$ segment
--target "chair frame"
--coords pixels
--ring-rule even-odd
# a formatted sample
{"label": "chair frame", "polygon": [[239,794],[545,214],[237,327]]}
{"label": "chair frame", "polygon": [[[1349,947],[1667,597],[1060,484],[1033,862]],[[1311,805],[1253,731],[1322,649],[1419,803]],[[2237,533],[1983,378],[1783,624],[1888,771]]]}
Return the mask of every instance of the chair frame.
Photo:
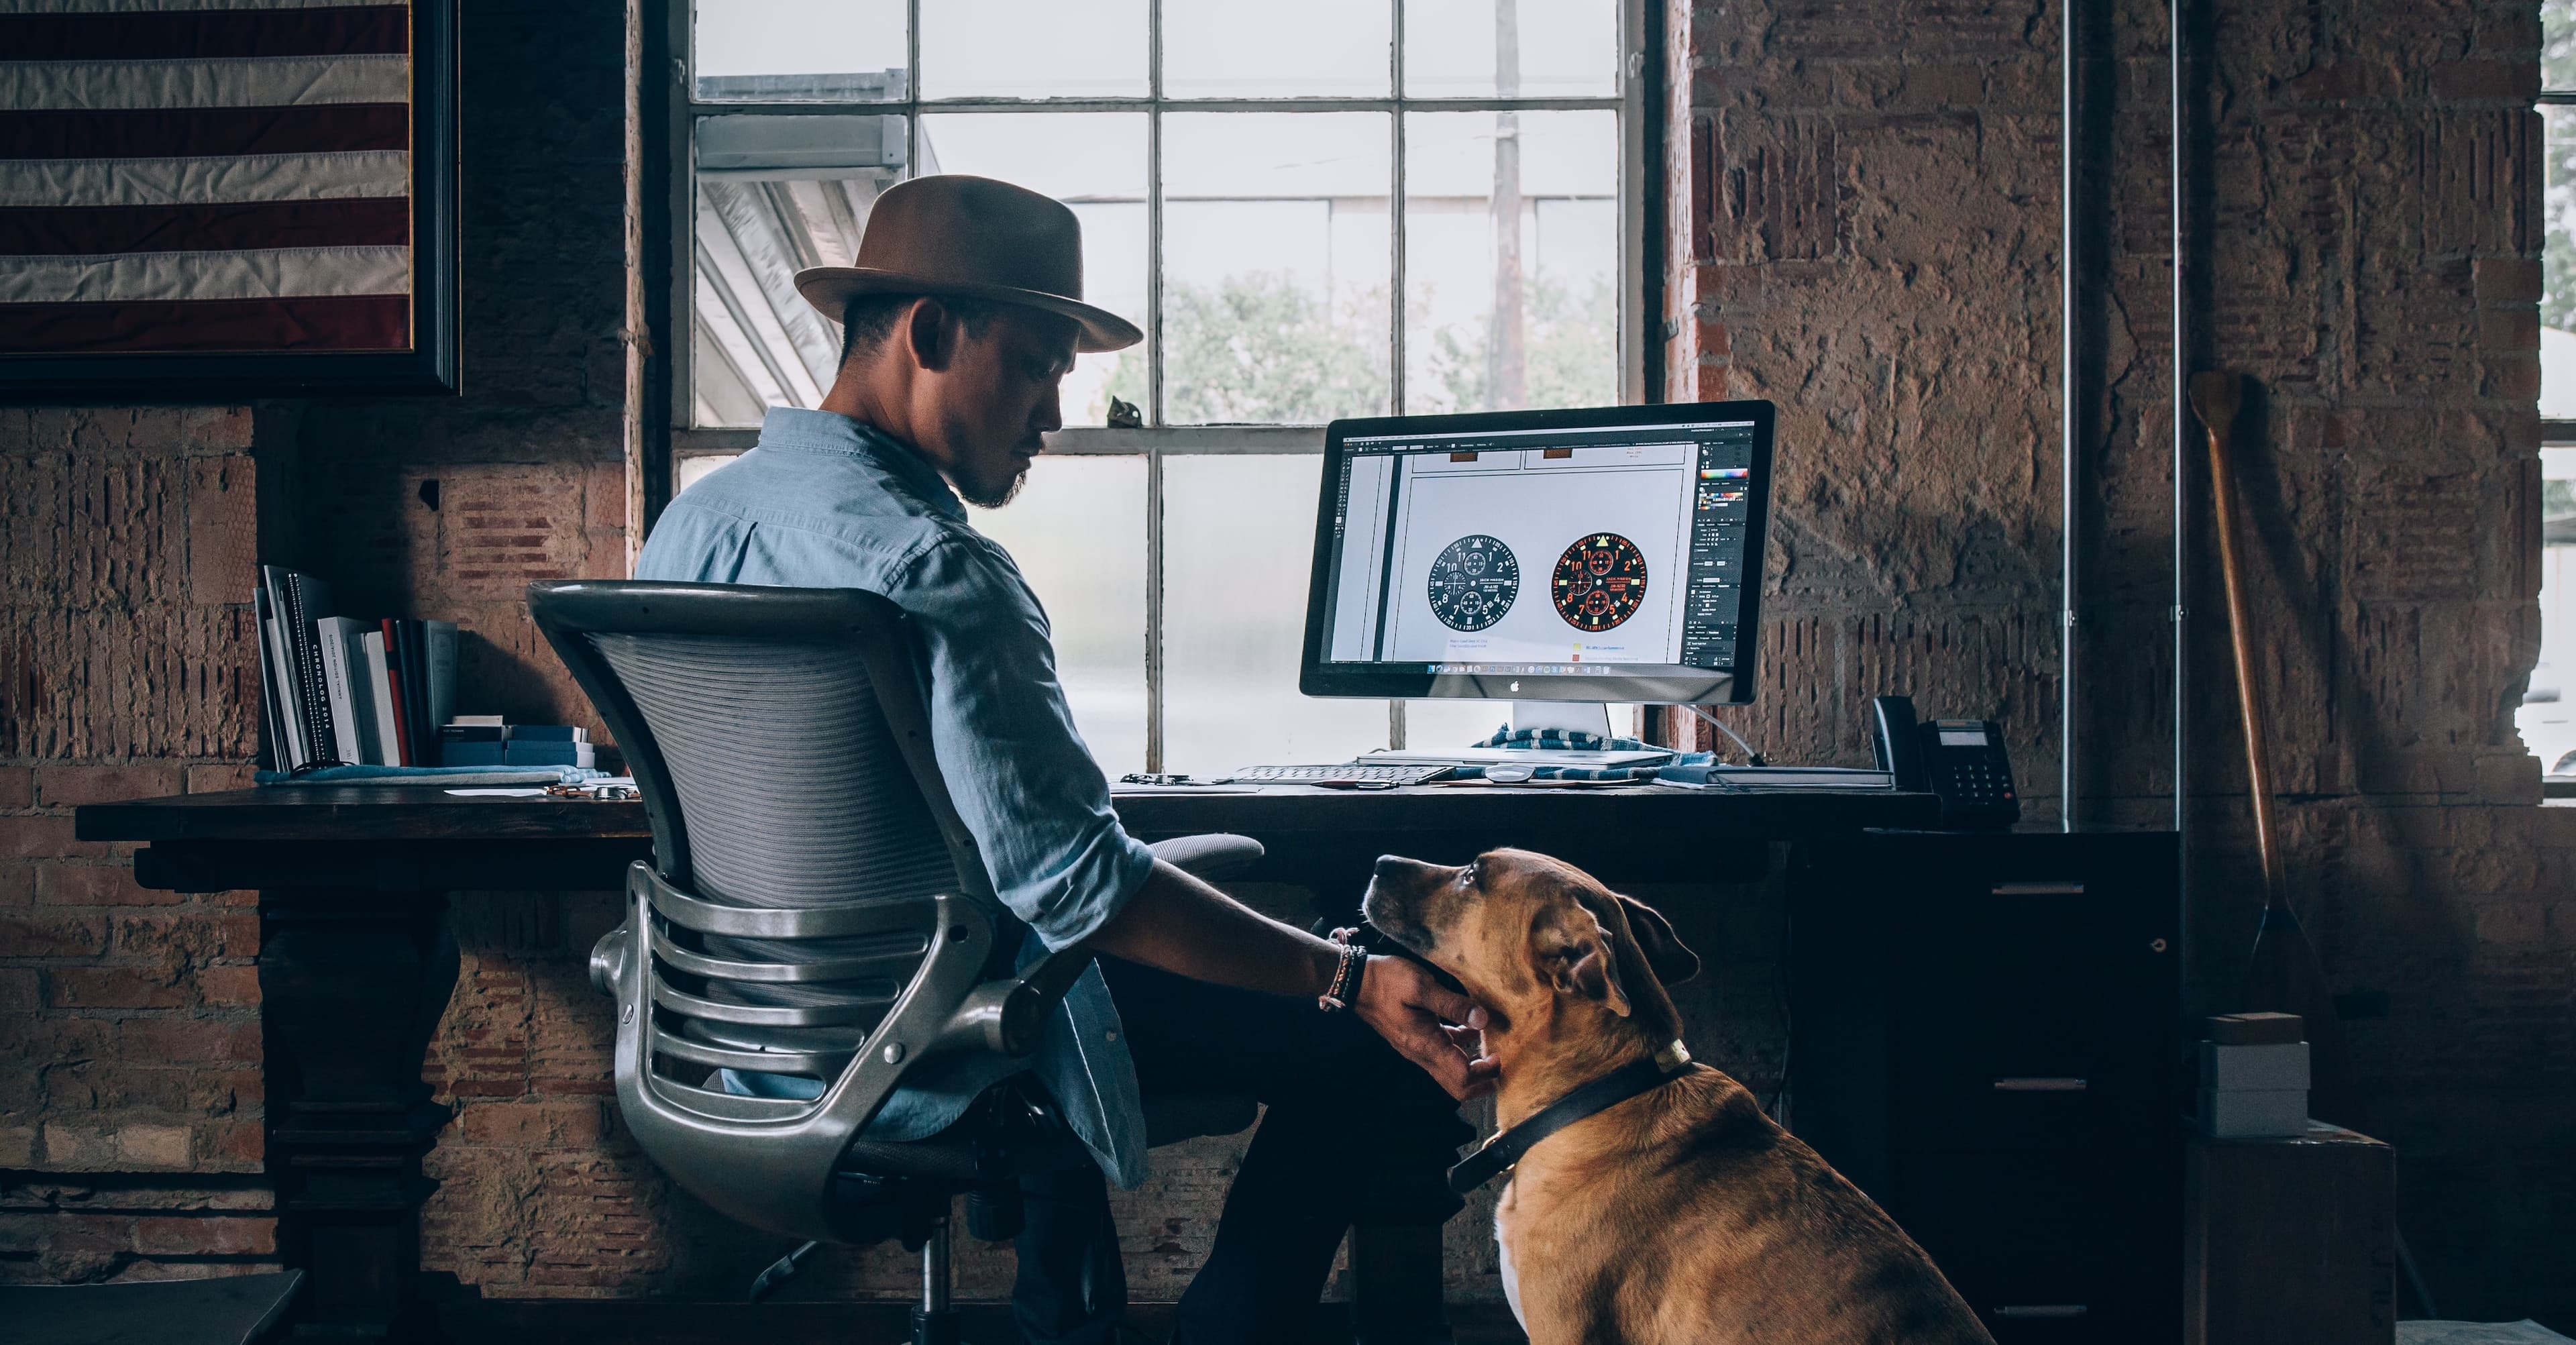
{"label": "chair frame", "polygon": [[[938,768],[909,622],[897,603],[871,592],[684,583],[586,581],[530,585],[531,614],[616,738],[652,823],[655,857],[628,870],[628,922],[594,953],[593,976],[619,1003],[615,1072],[621,1114],[641,1145],[682,1187],[740,1222],[803,1238],[838,1240],[831,1177],[853,1141],[912,1067],[946,1052],[975,1048],[1018,1057],[1035,1049],[1054,1006],[1091,961],[1088,952],[1059,950],[1013,976],[1019,923],[996,898],[972,835],[959,819]],[[651,635],[789,639],[845,648],[863,662],[887,728],[951,855],[958,888],[920,901],[806,909],[754,908],[711,903],[695,895],[685,817],[658,744],[637,705],[590,636]],[[740,963],[684,948],[670,931],[765,939],[856,937],[931,928],[918,968],[854,1052],[749,1052],[685,1038],[657,1022],[657,1008],[750,1027],[825,1027],[850,1016],[850,1008],[745,1005],[709,1000],[671,984],[663,971],[777,982],[836,978],[849,970],[835,964]],[[810,1071],[833,1079],[813,1101],[744,1097],[683,1084],[652,1068],[657,1055],[712,1067]]]}

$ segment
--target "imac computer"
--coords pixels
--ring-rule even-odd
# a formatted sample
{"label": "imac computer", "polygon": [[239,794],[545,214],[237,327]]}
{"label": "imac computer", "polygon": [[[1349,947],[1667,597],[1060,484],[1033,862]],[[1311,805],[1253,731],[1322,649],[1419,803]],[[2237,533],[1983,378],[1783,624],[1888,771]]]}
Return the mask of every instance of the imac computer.
{"label": "imac computer", "polygon": [[[1391,698],[1472,697],[1513,702],[1512,726],[1580,728],[1607,734],[1607,703],[1711,704],[1752,700],[1775,408],[1764,400],[1333,421],[1328,433],[1299,688],[1307,695]],[[1413,751],[1407,757],[1468,760],[1473,752]]]}

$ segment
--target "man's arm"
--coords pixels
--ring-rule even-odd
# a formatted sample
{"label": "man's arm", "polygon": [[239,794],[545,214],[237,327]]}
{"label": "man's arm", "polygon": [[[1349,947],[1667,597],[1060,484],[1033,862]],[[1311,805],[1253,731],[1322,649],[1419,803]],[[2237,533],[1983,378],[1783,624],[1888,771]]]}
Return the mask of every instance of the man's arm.
{"label": "man's arm", "polygon": [[[1168,863],[1160,862],[1123,908],[1085,942],[1090,949],[1200,980],[1256,991],[1313,998],[1329,988],[1340,957],[1338,946],[1263,916]],[[1471,1000],[1441,986],[1412,961],[1375,955],[1368,960],[1355,1012],[1402,1054],[1426,1070],[1456,1098],[1473,1096],[1493,1086],[1493,1062],[1471,1059],[1442,1023],[1467,1024],[1476,1010]]]}

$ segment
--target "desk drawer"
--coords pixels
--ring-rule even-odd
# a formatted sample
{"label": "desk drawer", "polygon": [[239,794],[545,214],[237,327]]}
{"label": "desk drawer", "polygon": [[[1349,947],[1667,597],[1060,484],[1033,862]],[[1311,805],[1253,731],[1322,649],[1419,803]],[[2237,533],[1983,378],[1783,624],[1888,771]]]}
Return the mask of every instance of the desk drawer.
{"label": "desk drawer", "polygon": [[2129,930],[2079,922],[2033,920],[2010,926],[1956,923],[1911,930],[1895,952],[1889,1085],[1889,1130],[1897,1147],[1937,1150],[2017,1150],[2087,1144],[2104,1137],[2169,1132],[2178,1103],[2171,1095],[2169,952]]}
{"label": "desk drawer", "polygon": [[2174,1303],[2178,1301],[2178,1231],[2166,1162],[2147,1154],[2094,1153],[2034,1155],[1909,1155],[1894,1174],[1890,1213],[1916,1238],[2002,1343],[2009,1342],[2171,1340]]}

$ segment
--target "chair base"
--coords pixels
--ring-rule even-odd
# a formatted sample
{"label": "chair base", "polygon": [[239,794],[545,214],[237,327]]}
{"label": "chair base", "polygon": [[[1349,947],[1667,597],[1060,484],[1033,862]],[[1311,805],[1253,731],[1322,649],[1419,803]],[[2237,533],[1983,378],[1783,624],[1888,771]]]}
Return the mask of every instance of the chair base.
{"label": "chair base", "polygon": [[953,1308],[935,1311],[916,1306],[911,1312],[911,1345],[961,1345],[960,1314]]}

